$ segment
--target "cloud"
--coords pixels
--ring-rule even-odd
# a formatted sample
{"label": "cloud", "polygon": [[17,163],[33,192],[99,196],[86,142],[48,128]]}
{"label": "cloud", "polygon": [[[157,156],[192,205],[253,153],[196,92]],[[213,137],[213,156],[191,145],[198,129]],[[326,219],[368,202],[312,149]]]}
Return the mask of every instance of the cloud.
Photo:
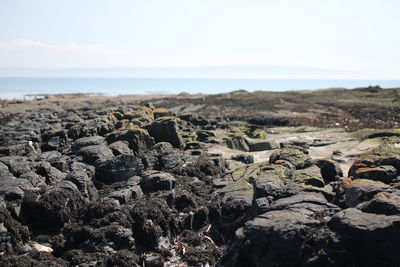
{"label": "cloud", "polygon": [[39,50],[55,52],[80,53],[84,52],[85,53],[95,53],[117,55],[124,54],[126,51],[108,47],[102,44],[79,45],[74,43],[48,44],[44,42],[36,41],[28,39],[18,39],[13,41],[0,43],[0,49],[9,51],[18,50],[34,49]]}

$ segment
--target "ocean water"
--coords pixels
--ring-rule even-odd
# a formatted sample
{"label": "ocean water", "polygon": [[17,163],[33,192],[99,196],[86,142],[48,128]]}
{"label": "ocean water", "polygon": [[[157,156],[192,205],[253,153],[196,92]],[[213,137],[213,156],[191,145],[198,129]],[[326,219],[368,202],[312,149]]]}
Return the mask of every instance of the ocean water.
{"label": "ocean water", "polygon": [[50,94],[73,93],[98,93],[108,95],[141,94],[177,94],[183,92],[194,94],[194,93],[217,94],[242,89],[249,91],[256,91],[260,90],[267,91],[316,90],[314,89],[337,88],[346,88],[350,89],[360,87],[364,87],[372,85],[379,85],[383,88],[391,88],[400,87],[400,80],[319,80],[297,79],[225,79],[171,78],[48,78],[44,77],[38,78],[11,78],[0,77],[0,99],[24,98],[24,96],[31,94]]}

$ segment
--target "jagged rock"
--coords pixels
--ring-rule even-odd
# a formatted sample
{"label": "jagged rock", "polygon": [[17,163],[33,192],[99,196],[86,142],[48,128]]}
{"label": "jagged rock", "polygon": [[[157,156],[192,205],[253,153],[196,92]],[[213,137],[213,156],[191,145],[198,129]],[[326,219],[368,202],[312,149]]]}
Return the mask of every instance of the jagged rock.
{"label": "jagged rock", "polygon": [[[332,229],[340,236],[340,240],[335,247],[340,248],[340,252],[336,254],[334,259],[340,263],[340,260],[347,265],[372,266],[378,265],[383,262],[389,266],[394,265],[400,260],[400,256],[394,248],[400,237],[400,216],[392,215],[388,216],[369,213],[366,213],[354,208],[350,208],[339,212],[329,221],[328,225]],[[354,255],[363,255],[363,257],[354,257]]]}
{"label": "jagged rock", "polygon": [[9,171],[14,175],[18,177],[23,174],[31,171],[30,163],[26,157],[16,156],[5,156],[7,157],[2,157],[0,158],[0,162],[1,162],[7,166]]}
{"label": "jagged rock", "polygon": [[81,193],[83,197],[90,201],[94,201],[97,200],[98,196],[98,192],[91,179],[84,170],[80,170],[82,171],[73,171],[68,174],[65,179],[73,182]]}
{"label": "jagged rock", "polygon": [[129,179],[126,183],[115,188],[114,187],[114,191],[107,197],[118,200],[120,204],[124,204],[128,202],[131,199],[138,199],[142,197],[143,193],[141,188],[139,184],[140,182],[140,177],[136,176],[134,176]]}
{"label": "jagged rock", "polygon": [[356,208],[369,213],[389,215],[400,215],[400,198],[399,193],[395,194],[396,193],[380,192],[373,196],[371,200],[362,203],[356,206]]}
{"label": "jagged rock", "polygon": [[152,150],[147,153],[143,158],[145,166],[148,169],[163,170],[167,170],[175,168],[183,165],[187,156],[176,149],[169,143],[165,142],[160,142],[154,146]]}
{"label": "jagged rock", "polygon": [[272,141],[263,140],[257,139],[246,139],[249,149],[250,152],[261,151],[277,149],[279,148],[279,146],[276,142]]}
{"label": "jagged rock", "polygon": [[332,160],[327,160],[321,159],[316,161],[316,165],[321,169],[321,174],[326,184],[327,183],[334,182],[340,180],[343,176],[343,172],[336,162]]}
{"label": "jagged rock", "polygon": [[151,192],[163,190],[170,190],[174,188],[175,186],[176,180],[171,174],[163,172],[157,171],[146,171],[142,173],[142,177],[140,181],[140,185],[143,191],[146,192]]}
{"label": "jagged rock", "polygon": [[271,196],[274,198],[279,198],[284,195],[285,187],[284,180],[290,176],[290,171],[284,167],[275,165],[276,166],[272,165],[268,166],[263,166],[261,172],[256,175],[250,177],[249,181],[253,183],[254,193],[254,198],[258,198]]}
{"label": "jagged rock", "polygon": [[301,148],[297,147],[286,147],[272,153],[269,160],[270,163],[274,163],[279,160],[284,160],[289,162],[293,164],[296,168],[297,169],[303,169],[312,165],[313,163],[312,159],[309,156],[307,151]]}
{"label": "jagged rock", "polygon": [[114,156],[111,150],[107,147],[103,145],[94,145],[92,146],[86,146],[80,149],[77,153],[78,155],[82,156],[84,162],[91,165],[95,166],[99,166],[103,163],[113,159],[115,157]]}
{"label": "jagged rock", "polygon": [[389,183],[393,181],[393,179],[397,177],[397,171],[395,167],[388,165],[377,166],[379,167],[369,168],[358,168],[354,173],[354,179],[369,179],[379,181],[381,181],[385,183]]}
{"label": "jagged rock", "polygon": [[105,145],[106,143],[103,137],[99,136],[88,136],[90,137],[86,137],[80,138],[76,140],[72,143],[71,148],[73,151],[77,151],[84,147],[90,146],[101,145]]}
{"label": "jagged rock", "polygon": [[319,187],[324,187],[325,185],[324,180],[321,175],[321,169],[314,165],[313,166],[300,170],[296,170],[292,172],[292,177],[293,181],[301,183],[305,183],[303,184],[308,185]]}
{"label": "jagged rock", "polygon": [[51,164],[47,162],[42,162],[34,164],[33,168],[37,174],[45,178],[46,180],[46,184],[51,185],[55,184],[65,178],[66,174],[65,174],[61,172],[57,169],[51,166]]}
{"label": "jagged rock", "polygon": [[46,161],[50,163],[54,162],[59,161],[62,159],[62,154],[60,152],[53,150],[55,151],[47,151],[42,153],[38,156],[36,160],[37,162]]}
{"label": "jagged rock", "polygon": [[108,135],[106,139],[109,144],[111,144],[117,141],[124,141],[128,142],[130,149],[137,155],[141,155],[148,150],[153,147],[155,143],[153,138],[149,134],[146,130],[138,128],[136,129],[132,129],[121,131],[115,131]]}
{"label": "jagged rock", "polygon": [[246,164],[249,164],[254,163],[254,156],[250,154],[241,154],[237,155],[230,157],[234,160],[242,162]]}
{"label": "jagged rock", "polygon": [[60,147],[62,143],[59,136],[53,136],[51,139],[44,143],[41,147],[42,151],[49,151],[56,150]]}
{"label": "jagged rock", "polygon": [[114,155],[114,156],[123,155],[129,155],[133,153],[129,147],[128,142],[124,141],[117,141],[112,143],[108,146],[111,149]]}
{"label": "jagged rock", "polygon": [[249,151],[249,147],[244,137],[240,135],[234,135],[227,137],[223,138],[224,145],[231,149],[243,151],[247,152]]}
{"label": "jagged rock", "polygon": [[115,182],[127,181],[130,177],[140,174],[144,168],[143,164],[141,159],[136,157],[132,155],[121,155],[99,165],[96,170],[96,179],[107,184]]}
{"label": "jagged rock", "polygon": [[149,133],[154,139],[156,143],[163,142],[167,142],[171,143],[173,147],[178,148],[183,148],[183,143],[181,135],[179,132],[178,119],[174,117],[161,117],[156,120],[151,124],[146,127],[146,128]]}
{"label": "jagged rock", "polygon": [[11,175],[7,175],[5,176],[1,176],[0,183],[0,195],[4,195],[6,200],[11,200],[22,199],[24,195],[24,190],[27,189],[31,188],[33,186],[31,182],[29,180],[20,178],[16,178]]}
{"label": "jagged rock", "polygon": [[344,188],[345,199],[345,203],[347,207],[355,207],[360,203],[365,201],[369,201],[375,194],[383,191],[390,187],[385,184],[381,182],[377,181],[363,179],[359,179],[351,181],[350,179],[345,179],[342,184]]}

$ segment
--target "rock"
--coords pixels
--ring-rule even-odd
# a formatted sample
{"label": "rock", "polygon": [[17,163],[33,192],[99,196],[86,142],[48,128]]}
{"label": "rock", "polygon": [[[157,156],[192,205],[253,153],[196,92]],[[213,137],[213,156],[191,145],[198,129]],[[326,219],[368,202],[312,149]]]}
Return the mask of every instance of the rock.
{"label": "rock", "polygon": [[327,160],[321,159],[316,161],[316,165],[321,169],[321,174],[326,184],[327,183],[338,181],[342,178],[343,178],[343,172],[339,166],[336,162],[332,160]]}
{"label": "rock", "polygon": [[158,108],[153,110],[154,119],[157,119],[163,117],[169,116],[173,116],[173,112],[167,109],[163,108]]}
{"label": "rock", "polygon": [[84,162],[91,165],[96,166],[98,166],[108,161],[113,160],[114,156],[111,150],[107,147],[103,145],[95,145],[91,146],[87,146],[80,149],[77,153],[78,155],[82,156]]}
{"label": "rock", "polygon": [[285,187],[284,180],[288,178],[290,174],[289,170],[282,166],[277,166],[271,165],[269,166],[263,166],[261,172],[256,175],[250,177],[249,181],[253,184],[254,192],[254,198],[266,197],[270,196],[274,198],[279,198],[284,195]]}
{"label": "rock", "polygon": [[[31,171],[30,163],[26,157],[16,156],[5,156],[7,157],[2,157],[0,158],[0,162],[6,165],[11,173],[17,177],[18,177],[23,174]],[[3,168],[5,171],[4,167]]]}
{"label": "rock", "polygon": [[57,150],[61,145],[61,141],[59,136],[53,136],[53,137],[42,145],[41,148],[42,151],[48,151]]}
{"label": "rock", "polygon": [[258,198],[253,200],[252,207],[253,215],[256,216],[264,213],[268,211],[269,211],[270,203],[270,198],[266,197],[261,197],[263,198]]}
{"label": "rock", "polygon": [[325,185],[324,180],[321,175],[321,171],[317,166],[313,165],[313,166],[300,170],[296,170],[292,172],[292,177],[293,181],[301,183],[305,183],[303,184],[308,185],[319,187],[324,187]]}
{"label": "rock", "polygon": [[216,192],[218,192],[221,196],[223,201],[226,202],[235,200],[236,201],[242,201],[249,207],[251,206],[253,198],[254,193],[253,186],[244,179],[236,181],[225,181],[218,179],[213,179],[213,186]]}
{"label": "rock", "polygon": [[127,181],[126,184],[121,185],[114,188],[114,191],[107,197],[118,200],[120,204],[125,204],[131,199],[138,199],[142,197],[143,193],[141,188],[139,184],[140,180],[140,177],[136,176],[134,176]]}
{"label": "rock", "polygon": [[351,180],[349,179],[345,179],[342,184],[344,188],[345,198],[345,203],[347,207],[354,207],[361,203],[361,202],[368,201],[377,193],[381,192],[388,188],[388,186],[382,182],[370,180],[362,179]]}
{"label": "rock", "polygon": [[80,170],[82,171],[73,171],[68,174],[65,179],[70,181],[73,182],[81,193],[83,197],[87,199],[89,201],[93,201],[97,200],[98,196],[98,192],[91,179],[84,170]]}
{"label": "rock", "polygon": [[390,183],[394,180],[393,179],[397,177],[397,171],[395,167],[388,165],[377,166],[379,167],[369,168],[359,168],[355,171],[354,175],[354,179],[369,179],[379,181],[381,181],[385,183]]}
{"label": "rock", "polygon": [[[338,213],[329,221],[328,226],[340,235],[340,242],[334,247],[341,248],[341,252],[335,255],[334,259],[338,262],[342,261],[353,266],[377,266],[381,261],[388,265],[396,265],[400,259],[399,255],[393,246],[397,243],[400,237],[399,231],[400,223],[400,216],[390,215],[391,216],[366,213],[354,208],[349,208]],[[354,257],[354,255],[363,255],[363,257]]]}
{"label": "rock", "polygon": [[328,202],[325,197],[320,193],[306,192],[302,192],[291,197],[283,198],[279,199],[275,201],[269,206],[269,210],[287,210],[296,211],[300,210],[305,209],[315,214],[322,216],[321,219],[325,217],[329,218],[329,217],[340,211],[340,208],[337,206]]}
{"label": "rock", "polygon": [[381,158],[376,161],[377,165],[389,165],[395,167],[397,169],[397,173],[399,176],[400,172],[400,156],[395,156],[397,157],[387,157]]}
{"label": "rock", "polygon": [[263,140],[257,139],[246,139],[249,149],[250,152],[261,151],[277,149],[279,148],[279,146],[276,142],[272,141]]}
{"label": "rock", "polygon": [[95,175],[95,167],[81,162],[72,162],[69,168],[71,172],[76,171],[81,172],[79,171],[84,171],[90,179],[93,179]]}
{"label": "rock", "polygon": [[242,162],[246,164],[249,164],[254,163],[254,156],[250,154],[241,154],[237,155],[230,157],[234,160]]}
{"label": "rock", "polygon": [[4,195],[6,200],[13,200],[22,199],[24,195],[24,190],[32,187],[32,183],[28,180],[26,179],[16,178],[11,175],[7,175],[9,176],[2,176],[0,180],[0,195]]}
{"label": "rock", "polygon": [[39,175],[32,171],[25,173],[19,177],[19,178],[28,180],[34,187],[42,186],[46,185],[46,178],[40,175]]}
{"label": "rock", "polygon": [[41,162],[33,165],[33,168],[37,174],[45,178],[46,182],[46,184],[51,185],[55,184],[59,182],[65,178],[66,174],[65,174],[61,172],[57,169],[51,166],[50,163],[46,162]]}
{"label": "rock", "polygon": [[183,146],[182,138],[179,132],[178,119],[174,117],[161,117],[156,120],[151,124],[146,127],[146,128],[149,133],[154,139],[156,143],[163,142],[170,142],[173,147],[178,148],[182,148]]}
{"label": "rock", "polygon": [[297,169],[303,169],[312,165],[313,163],[312,159],[309,156],[307,151],[301,148],[297,147],[286,147],[272,153],[270,157],[269,161],[271,164],[276,162],[278,160],[284,160],[289,162],[293,164],[296,168]]}
{"label": "rock", "polygon": [[84,147],[90,146],[101,145],[105,145],[106,143],[103,137],[99,136],[88,136],[90,137],[86,137],[80,138],[76,140],[72,144],[71,148],[73,151],[77,151]]}
{"label": "rock", "polygon": [[39,252],[43,252],[52,253],[53,251],[54,250],[50,247],[46,246],[36,243],[32,244],[32,247],[34,251]]}
{"label": "rock", "polygon": [[371,200],[362,203],[356,206],[356,208],[361,210],[364,212],[387,215],[400,215],[400,196],[397,194],[385,192],[379,192],[373,196]]}
{"label": "rock", "polygon": [[146,130],[138,128],[136,129],[132,129],[121,131],[117,131],[113,132],[106,137],[107,143],[111,144],[118,141],[124,141],[128,142],[129,146],[132,150],[135,155],[141,155],[148,150],[153,147],[155,143],[153,138],[149,134]]}
{"label": "rock", "polygon": [[128,142],[124,141],[117,141],[113,143],[112,143],[108,146],[112,151],[114,155],[114,156],[123,155],[129,155],[133,153],[129,147]]}
{"label": "rock", "polygon": [[147,153],[143,158],[144,164],[147,169],[163,170],[169,170],[181,166],[185,163],[185,159],[187,156],[180,151],[173,148],[171,144],[164,142],[160,142],[154,146],[152,150]]}
{"label": "rock", "polygon": [[143,172],[142,177],[140,181],[140,185],[143,191],[146,192],[151,192],[163,190],[172,190],[175,186],[176,181],[175,179],[171,174],[163,172],[157,171],[147,171]]}
{"label": "rock", "polygon": [[231,136],[223,138],[224,145],[231,149],[243,151],[247,152],[249,151],[249,147],[244,137],[240,135],[231,135]]}
{"label": "rock", "polygon": [[96,170],[96,178],[97,180],[107,184],[115,182],[127,181],[130,177],[140,174],[144,168],[143,164],[141,159],[136,157],[132,155],[120,155],[99,165]]}
{"label": "rock", "polygon": [[55,161],[60,161],[62,158],[62,154],[60,152],[56,151],[48,151],[40,154],[36,160],[37,162],[46,161],[50,163],[57,162]]}
{"label": "rock", "polygon": [[324,255],[318,253],[331,238],[324,228],[319,228],[323,222],[306,213],[284,210],[277,210],[268,212],[258,216],[251,220],[246,222],[243,228],[239,228],[236,232],[237,241],[226,252],[222,262],[223,266],[263,266],[267,265],[276,266],[296,266],[301,265],[306,266],[312,263],[318,265],[324,262]]}
{"label": "rock", "polygon": [[9,174],[10,173],[8,168],[7,165],[3,164],[5,163],[0,162],[0,176],[2,176],[6,174]]}

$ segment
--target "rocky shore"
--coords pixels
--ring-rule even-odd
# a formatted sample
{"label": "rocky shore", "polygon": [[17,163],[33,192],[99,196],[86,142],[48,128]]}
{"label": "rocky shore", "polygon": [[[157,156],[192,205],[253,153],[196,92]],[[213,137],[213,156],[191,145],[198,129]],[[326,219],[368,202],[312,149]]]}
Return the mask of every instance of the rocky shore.
{"label": "rocky shore", "polygon": [[[396,266],[400,260],[396,245],[400,237],[400,132],[397,128],[400,118],[397,112],[399,89],[387,91],[374,87],[356,91],[325,91],[326,99],[311,98],[312,93],[272,94],[266,98],[257,93],[238,92],[214,96],[192,96],[188,95],[147,97],[123,96],[114,98],[61,96],[29,102],[17,101],[1,101],[0,114],[0,266],[271,266]],[[373,106],[374,99],[388,101],[386,105]],[[360,102],[360,95],[367,96],[368,101]],[[369,113],[363,116],[361,111],[368,107]],[[358,109],[348,109],[352,102]],[[342,98],[349,101],[338,104]]]}

